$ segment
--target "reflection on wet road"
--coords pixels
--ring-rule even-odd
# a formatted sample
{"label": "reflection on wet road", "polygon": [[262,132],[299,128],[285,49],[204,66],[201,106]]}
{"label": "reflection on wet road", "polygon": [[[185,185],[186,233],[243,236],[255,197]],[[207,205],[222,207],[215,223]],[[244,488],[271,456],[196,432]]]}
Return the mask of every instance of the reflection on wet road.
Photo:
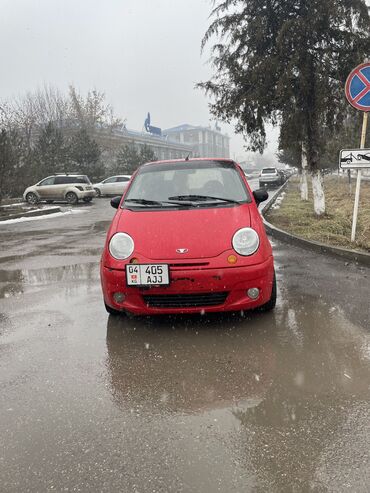
{"label": "reflection on wet road", "polygon": [[[367,492],[369,488],[370,382],[369,270],[274,242],[279,287],[278,306],[273,314],[143,318],[108,318],[101,301],[98,256],[112,212],[104,199],[68,224],[47,223],[8,227],[2,238],[0,264],[0,477],[1,491],[209,492],[261,492],[346,491]],[[24,241],[23,253],[17,246]]]}

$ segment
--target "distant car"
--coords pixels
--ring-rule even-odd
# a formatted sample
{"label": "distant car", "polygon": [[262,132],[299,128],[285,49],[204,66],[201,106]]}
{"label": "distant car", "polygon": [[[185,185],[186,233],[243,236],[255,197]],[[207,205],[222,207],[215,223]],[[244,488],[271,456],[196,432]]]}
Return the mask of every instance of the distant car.
{"label": "distant car", "polygon": [[89,179],[86,175],[70,174],[59,174],[50,176],[31,186],[26,189],[23,195],[24,200],[31,204],[35,204],[41,201],[45,201],[50,204],[54,201],[66,201],[70,204],[77,204],[79,200],[83,200],[85,202],[90,202],[95,196],[95,192]]}
{"label": "distant car", "polygon": [[274,186],[278,186],[282,184],[282,178],[280,174],[277,169],[278,168],[272,167],[268,167],[270,168],[263,168],[260,174],[259,179],[259,186],[261,187]]}
{"label": "distant car", "polygon": [[101,261],[101,279],[106,310],[111,314],[128,312],[140,315],[180,313],[195,313],[237,311],[259,308],[265,311],[273,309],[276,301],[276,283],[272,250],[258,210],[258,204],[268,198],[266,190],[251,191],[240,167],[229,159],[200,159],[152,162],[141,166],[125,194],[111,199],[111,205],[118,209],[109,229]]}
{"label": "distant car", "polygon": [[280,175],[280,185],[284,184],[288,177],[284,170],[278,170],[278,174]]}
{"label": "distant car", "polygon": [[123,194],[127,187],[131,178],[131,175],[115,175],[117,176],[112,176],[106,179],[99,183],[94,184],[93,186],[96,192],[97,196],[108,195],[116,195]]}

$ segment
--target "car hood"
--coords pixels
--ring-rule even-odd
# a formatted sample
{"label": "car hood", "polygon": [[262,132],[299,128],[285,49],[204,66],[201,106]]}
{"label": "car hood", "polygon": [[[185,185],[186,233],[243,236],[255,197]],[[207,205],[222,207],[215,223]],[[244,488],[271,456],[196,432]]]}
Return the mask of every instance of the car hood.
{"label": "car hood", "polygon": [[[233,207],[222,207],[202,209],[194,209],[163,211],[133,211],[125,209],[121,211],[120,217],[118,218],[116,231],[126,232],[132,237],[135,243],[135,249],[134,254],[141,254],[147,258],[155,260],[166,260],[173,259],[180,260],[199,258],[215,257],[232,247],[232,237],[237,230],[243,227],[249,227],[251,223],[250,210],[250,203]],[[177,249],[186,249],[186,253],[177,253]]]}

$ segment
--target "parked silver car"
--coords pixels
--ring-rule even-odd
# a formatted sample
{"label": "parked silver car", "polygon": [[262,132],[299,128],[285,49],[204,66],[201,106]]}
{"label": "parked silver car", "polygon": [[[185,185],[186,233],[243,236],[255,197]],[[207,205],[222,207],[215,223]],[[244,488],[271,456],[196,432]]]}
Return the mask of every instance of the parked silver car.
{"label": "parked silver car", "polygon": [[106,179],[99,183],[94,184],[93,186],[96,192],[97,196],[106,195],[122,195],[124,191],[127,187],[131,178],[131,175],[115,175],[117,176],[112,176]]}
{"label": "parked silver car", "polygon": [[70,204],[76,204],[80,200],[82,200],[89,203],[96,194],[90,181],[86,175],[64,174],[58,174],[56,175],[50,176],[31,186],[26,189],[23,195],[24,200],[31,204],[35,204],[41,201],[49,202],[65,200]]}
{"label": "parked silver car", "polygon": [[263,168],[260,174],[259,179],[259,185],[260,187],[271,186],[279,186],[283,183],[282,178],[278,171],[275,167],[271,167],[267,168]]}

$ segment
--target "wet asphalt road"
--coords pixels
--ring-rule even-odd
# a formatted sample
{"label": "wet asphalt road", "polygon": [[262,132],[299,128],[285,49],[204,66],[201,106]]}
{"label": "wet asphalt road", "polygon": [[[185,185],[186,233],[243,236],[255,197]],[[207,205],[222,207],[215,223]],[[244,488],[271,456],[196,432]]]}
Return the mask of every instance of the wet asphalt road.
{"label": "wet asphalt road", "polygon": [[103,305],[99,281],[98,262],[108,224],[114,212],[105,198],[65,216],[0,226],[0,492],[34,492],[55,491],[154,492],[368,492],[370,488],[370,326],[369,319],[370,270],[273,241],[279,290],[276,310],[269,314],[151,318],[109,318]]}

